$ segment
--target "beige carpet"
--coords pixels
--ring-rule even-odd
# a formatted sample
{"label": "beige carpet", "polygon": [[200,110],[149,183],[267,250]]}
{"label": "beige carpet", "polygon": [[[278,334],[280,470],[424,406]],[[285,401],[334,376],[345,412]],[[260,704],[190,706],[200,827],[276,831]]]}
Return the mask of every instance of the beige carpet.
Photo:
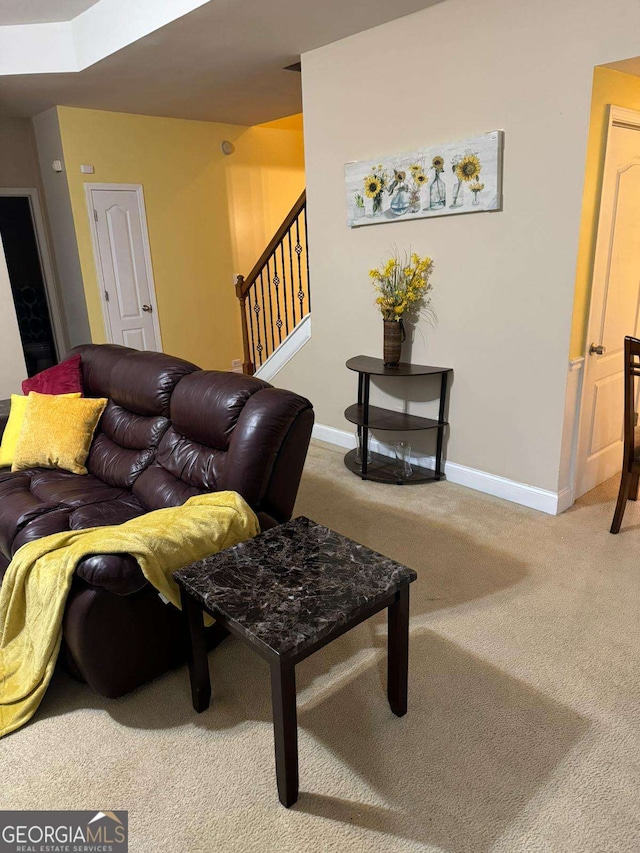
{"label": "beige carpet", "polygon": [[385,619],[379,615],[298,666],[301,797],[287,812],[276,796],[267,665],[235,640],[228,640],[209,657],[216,700],[200,717],[191,710],[186,667],[120,700],[106,701],[62,675],[57,676],[37,717],[28,727],[0,741],[0,809],[128,809],[132,851],[275,851],[441,851],[479,853],[486,851],[620,852],[640,851],[640,505],[630,504],[620,536],[608,534],[617,483],[608,482],[557,519],[447,483],[402,488],[361,482],[344,468],[340,452],[316,443],[311,449],[296,510],[417,569],[419,580],[412,586],[409,712],[401,721],[391,714],[384,695]]}

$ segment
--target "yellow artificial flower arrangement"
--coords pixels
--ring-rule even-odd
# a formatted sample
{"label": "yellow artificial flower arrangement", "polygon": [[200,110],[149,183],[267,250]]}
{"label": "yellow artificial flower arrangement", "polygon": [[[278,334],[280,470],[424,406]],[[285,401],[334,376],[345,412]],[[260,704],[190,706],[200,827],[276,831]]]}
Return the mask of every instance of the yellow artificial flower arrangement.
{"label": "yellow artificial flower arrangement", "polygon": [[404,313],[416,313],[423,309],[428,309],[431,301],[430,292],[432,288],[430,277],[434,264],[430,257],[421,258],[417,253],[406,254],[402,260],[397,251],[381,267],[368,271],[377,295],[376,302],[385,320],[402,321]]}

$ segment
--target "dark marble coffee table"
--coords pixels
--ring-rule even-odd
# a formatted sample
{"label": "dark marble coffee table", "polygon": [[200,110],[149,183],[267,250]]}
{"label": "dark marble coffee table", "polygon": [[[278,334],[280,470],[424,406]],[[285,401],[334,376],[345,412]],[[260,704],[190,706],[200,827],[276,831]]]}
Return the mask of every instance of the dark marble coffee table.
{"label": "dark marble coffee table", "polygon": [[241,544],[175,572],[174,576],[181,589],[182,606],[191,641],[190,672],[193,706],[199,713],[209,706],[211,691],[203,622],[203,609],[270,663],[277,782],[280,801],[288,808],[298,799],[298,763],[295,664],[384,608],[388,608],[388,663],[387,696],[393,713],[402,717],[407,711],[409,584],[418,578],[414,571],[302,516]]}

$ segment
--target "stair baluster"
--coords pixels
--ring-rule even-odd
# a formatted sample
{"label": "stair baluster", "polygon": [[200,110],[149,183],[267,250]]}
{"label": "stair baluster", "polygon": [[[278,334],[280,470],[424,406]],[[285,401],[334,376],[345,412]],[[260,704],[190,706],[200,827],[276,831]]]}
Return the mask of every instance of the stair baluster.
{"label": "stair baluster", "polygon": [[[236,278],[236,295],[240,303],[243,349],[243,373],[251,375],[258,369],[310,311],[309,269],[307,245],[306,192],[304,190],[246,279],[240,275]],[[287,266],[285,254],[285,242],[288,247],[289,261]],[[296,313],[296,300],[299,308]]]}

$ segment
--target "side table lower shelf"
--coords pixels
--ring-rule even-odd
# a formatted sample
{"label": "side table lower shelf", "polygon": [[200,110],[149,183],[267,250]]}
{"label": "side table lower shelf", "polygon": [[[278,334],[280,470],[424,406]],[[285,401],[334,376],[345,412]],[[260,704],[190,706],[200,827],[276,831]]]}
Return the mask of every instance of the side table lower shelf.
{"label": "side table lower shelf", "polygon": [[345,467],[363,479],[383,483],[394,483],[400,485],[410,485],[445,479],[444,474],[437,474],[434,469],[412,465],[413,474],[407,478],[400,477],[393,472],[397,464],[395,459],[376,453],[370,453],[371,459],[367,466],[367,472],[363,477],[360,463],[355,461],[356,452],[354,448],[346,454],[344,458]]}

